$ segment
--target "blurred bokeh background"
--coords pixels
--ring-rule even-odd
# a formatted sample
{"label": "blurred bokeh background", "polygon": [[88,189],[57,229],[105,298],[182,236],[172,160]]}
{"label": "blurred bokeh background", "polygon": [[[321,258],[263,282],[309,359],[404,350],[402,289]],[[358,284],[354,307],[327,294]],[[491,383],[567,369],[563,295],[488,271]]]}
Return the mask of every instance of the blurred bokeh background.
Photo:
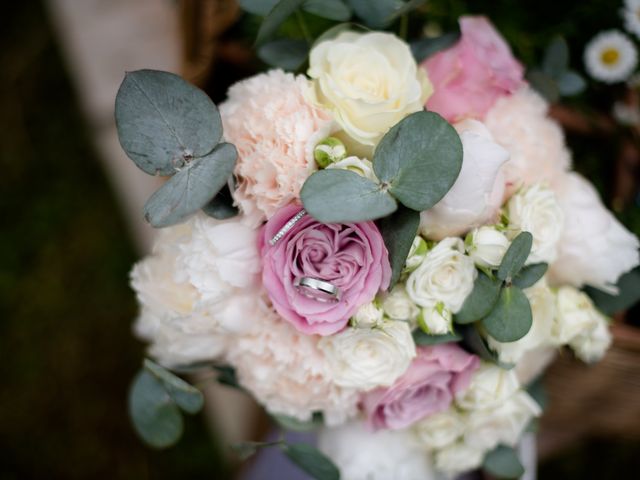
{"label": "blurred bokeh background", "polygon": [[[248,404],[227,411],[226,392],[213,391],[210,411],[188,419],[183,441],[167,451],[157,452],[143,445],[130,426],[126,408],[127,388],[144,355],[144,346],[133,338],[131,326],[137,311],[128,282],[130,265],[148,249],[153,236],[140,215],[142,205],[156,181],[137,172],[118,147],[112,111],[116,90],[125,70],[149,67],[179,72],[208,91],[214,101],[221,101],[229,84],[264,67],[250,49],[258,18],[242,14],[232,0],[34,0],[2,4],[0,40],[0,479],[59,478],[155,478],[233,478],[235,467],[224,440],[262,434],[265,425]],[[619,319],[617,348],[607,365],[590,369],[564,357],[550,371],[550,416],[540,432],[540,479],[586,479],[625,478],[640,470],[640,350],[637,329],[640,313],[637,308]],[[611,103],[625,95],[624,87],[610,89],[591,83],[584,94],[563,100],[554,111],[564,122],[577,169],[589,177],[629,229],[640,235],[638,128],[617,125],[610,118]],[[453,27],[457,15],[467,12],[487,13],[528,66],[538,64],[551,37],[561,33],[570,44],[572,69],[584,72],[581,57],[585,43],[600,30],[621,27],[617,1],[606,0],[430,1],[430,15],[445,29]],[[565,410],[553,412],[554,401]]]}

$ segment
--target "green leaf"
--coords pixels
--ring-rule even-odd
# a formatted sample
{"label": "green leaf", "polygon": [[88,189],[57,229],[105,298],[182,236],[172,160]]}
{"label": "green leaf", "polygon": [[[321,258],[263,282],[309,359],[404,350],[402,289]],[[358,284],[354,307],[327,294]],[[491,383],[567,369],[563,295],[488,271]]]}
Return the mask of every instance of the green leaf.
{"label": "green leaf", "polygon": [[454,316],[454,322],[460,324],[466,324],[474,322],[486,316],[492,310],[498,299],[502,283],[488,277],[485,273],[478,271],[478,275],[475,281],[473,290],[465,300],[460,310]]}
{"label": "green leaf", "polygon": [[491,350],[475,325],[466,325],[460,327],[463,337],[463,342],[466,347],[481,358],[497,365],[504,369],[512,369],[514,365],[500,361],[499,356],[495,351]]}
{"label": "green leaf", "polygon": [[259,449],[272,447],[277,445],[281,445],[281,441],[271,442],[265,442],[245,441],[229,445],[231,449],[241,460],[246,460],[255,454]]}
{"label": "green leaf", "polygon": [[540,280],[544,276],[549,266],[545,263],[538,263],[524,266],[516,276],[512,278],[512,283],[522,289],[530,287]]}
{"label": "green leaf", "polygon": [[234,146],[227,143],[221,143],[208,155],[193,161],[168,180],[165,184],[152,195],[144,207],[145,217],[154,227],[165,227],[179,223],[208,204],[227,182],[233,171],[237,154]]}
{"label": "green leaf", "polygon": [[242,389],[238,381],[236,372],[234,367],[227,365],[217,366],[212,367],[219,373],[217,380],[220,384],[229,386],[235,388]]}
{"label": "green leaf", "polygon": [[410,115],[394,126],[381,140],[375,151],[373,165],[376,175],[380,181],[389,186],[389,192],[404,205],[416,211],[428,210],[439,201],[449,190],[456,180],[462,166],[462,145],[459,137],[454,128],[439,115],[433,112],[420,111]]}
{"label": "green leaf", "polygon": [[302,5],[305,0],[279,0],[268,13],[263,20],[259,29],[256,40],[256,44],[261,44],[270,39],[282,24]]}
{"label": "green leaf", "polygon": [[183,429],[183,419],[178,408],[164,388],[162,383],[154,375],[143,369],[136,375],[129,393],[129,412],[137,432],[146,443],[155,448],[166,448],[176,443],[182,435]]}
{"label": "green leaf", "polygon": [[526,78],[534,89],[548,101],[553,104],[558,101],[560,94],[556,80],[539,70],[534,69],[527,72]]}
{"label": "green leaf", "polygon": [[487,454],[484,460],[483,467],[489,473],[499,478],[514,479],[520,478],[525,472],[525,470],[520,461],[516,452],[513,448],[502,445],[500,445]]}
{"label": "green leaf", "polygon": [[460,37],[460,31],[456,32],[449,32],[437,37],[429,38],[425,38],[412,42],[410,45],[412,53],[417,63],[420,63],[438,52],[446,49],[457,43]]}
{"label": "green leaf", "polygon": [[397,207],[395,200],[386,191],[382,190],[380,185],[351,171],[339,169],[325,169],[313,173],[306,181],[301,190],[301,198],[306,211],[319,221],[325,223],[339,223],[356,222],[381,218],[395,211]]}
{"label": "green leaf", "polygon": [[389,291],[397,282],[403,269],[414,239],[417,233],[420,222],[420,216],[419,212],[400,206],[396,212],[380,220],[377,224],[383,237],[385,245],[389,253],[389,259],[392,270],[392,275],[389,287]]}
{"label": "green leaf", "polygon": [[490,335],[499,342],[511,342],[516,341],[525,336],[530,330],[532,323],[532,314],[530,305],[528,299],[521,289],[515,286],[509,286],[502,289],[498,301],[492,310],[482,321],[483,326]]}
{"label": "green leaf", "polygon": [[576,95],[581,93],[585,90],[587,85],[585,80],[582,76],[577,73],[573,71],[567,71],[562,74],[557,80],[557,84],[559,92],[562,96],[571,96]]}
{"label": "green leaf", "polygon": [[204,399],[202,394],[199,390],[164,368],[148,359],[144,359],[144,368],[161,382],[167,392],[178,406],[183,410],[188,413],[194,414],[201,410],[204,403]]}
{"label": "green leaf", "polygon": [[171,175],[191,158],[198,158],[209,154],[220,140],[222,133],[222,124],[217,108],[205,93],[173,73],[150,70],[139,70],[127,73],[118,91],[115,106],[115,115],[118,134],[121,146],[138,167],[150,174]]}
{"label": "green leaf", "polygon": [[569,51],[567,43],[563,37],[557,36],[551,42],[546,49],[542,65],[542,71],[546,74],[553,78],[557,78],[565,72],[569,65]]}
{"label": "green leaf", "polygon": [[425,346],[440,344],[445,343],[456,342],[461,341],[463,337],[456,333],[451,333],[440,335],[431,335],[427,334],[420,329],[413,330],[413,338],[416,345]]}
{"label": "green leaf", "polygon": [[497,277],[501,280],[504,281],[515,276],[520,270],[525,263],[531,251],[533,238],[529,232],[521,232],[512,242],[503,258],[497,273]]}
{"label": "green leaf", "polygon": [[640,301],[640,266],[633,270],[622,275],[619,279],[617,285],[618,291],[618,295],[612,295],[595,288],[587,286],[585,291],[591,298],[599,310],[608,315],[611,315],[628,309]]}
{"label": "green leaf", "polygon": [[312,431],[323,426],[323,418],[322,413],[316,411],[313,415],[311,420],[307,421],[301,421],[295,418],[284,415],[272,414],[271,416],[280,427],[286,430],[303,432],[308,431]]}
{"label": "green leaf", "polygon": [[541,375],[537,378],[526,387],[527,392],[534,400],[539,405],[542,410],[546,409],[548,402],[548,397],[543,381],[543,375]]}
{"label": "green leaf", "polygon": [[425,4],[427,0],[410,0],[406,1],[397,3],[395,9],[391,15],[387,18],[387,22],[390,22],[402,16],[407,14]]}
{"label": "green leaf", "polygon": [[349,20],[351,16],[351,9],[341,0],[304,0],[303,8],[306,12],[325,18],[336,21],[341,21],[343,22]]}
{"label": "green leaf", "polygon": [[375,29],[381,29],[388,25],[396,8],[396,0],[377,0],[373,1],[369,0],[347,0],[352,9],[359,18],[369,27]]}
{"label": "green leaf", "polygon": [[295,71],[306,61],[309,50],[309,45],[303,40],[282,38],[266,43],[260,46],[257,51],[258,57],[268,65],[281,68],[290,71]]}
{"label": "green leaf", "polygon": [[256,15],[265,16],[269,13],[278,2],[280,0],[239,0],[239,3],[242,9],[248,12]]}
{"label": "green leaf", "polygon": [[208,204],[203,207],[203,212],[211,217],[222,220],[234,217],[240,212],[237,207],[233,205],[233,199],[228,185],[225,185]]}
{"label": "green leaf", "polygon": [[295,464],[307,473],[317,480],[340,480],[340,473],[338,469],[330,459],[313,446],[306,444],[288,444],[282,446],[285,455]]}

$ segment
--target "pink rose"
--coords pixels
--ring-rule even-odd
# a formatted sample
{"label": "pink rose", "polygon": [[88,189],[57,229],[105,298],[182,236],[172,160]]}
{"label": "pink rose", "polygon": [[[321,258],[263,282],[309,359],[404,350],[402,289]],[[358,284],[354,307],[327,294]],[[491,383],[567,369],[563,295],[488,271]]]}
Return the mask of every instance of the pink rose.
{"label": "pink rose", "polygon": [[[360,306],[373,300],[378,291],[388,289],[391,273],[387,250],[379,231],[372,221],[352,224],[323,224],[306,214],[281,238],[272,246],[270,241],[284,225],[301,211],[301,206],[290,205],[281,209],[266,223],[260,236],[260,248],[263,261],[263,284],[275,308],[280,315],[302,332],[308,334],[330,335],[343,329],[350,318]],[[305,277],[328,282],[339,289],[339,299],[316,299],[306,291],[295,286],[295,282]]]}
{"label": "pink rose", "polygon": [[476,356],[468,353],[454,343],[418,348],[417,356],[407,370],[391,387],[375,389],[363,395],[362,404],[368,423],[374,430],[385,429],[398,429],[405,428],[430,415],[446,410],[457,393],[464,390],[469,386],[473,372],[479,367],[480,359]]}
{"label": "pink rose", "polygon": [[467,16],[460,18],[461,39],[454,46],[431,57],[421,64],[427,71],[434,88],[434,93],[426,103],[427,108],[440,114],[450,122],[458,121],[469,117],[482,119],[498,98],[511,94],[523,84],[523,66],[514,58],[508,45],[487,19],[481,16]]}

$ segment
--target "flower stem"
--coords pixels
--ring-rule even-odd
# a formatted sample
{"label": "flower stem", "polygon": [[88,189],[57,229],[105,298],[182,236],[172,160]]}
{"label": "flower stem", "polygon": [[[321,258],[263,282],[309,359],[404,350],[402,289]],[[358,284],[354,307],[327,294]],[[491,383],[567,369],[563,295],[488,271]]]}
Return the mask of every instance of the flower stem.
{"label": "flower stem", "polygon": [[408,39],[407,38],[408,32],[408,16],[407,14],[403,14],[400,18],[399,36],[404,40]]}
{"label": "flower stem", "polygon": [[307,25],[302,14],[300,10],[296,10],[295,15],[300,29],[305,39],[309,45],[311,45],[313,41],[313,37],[311,35]]}

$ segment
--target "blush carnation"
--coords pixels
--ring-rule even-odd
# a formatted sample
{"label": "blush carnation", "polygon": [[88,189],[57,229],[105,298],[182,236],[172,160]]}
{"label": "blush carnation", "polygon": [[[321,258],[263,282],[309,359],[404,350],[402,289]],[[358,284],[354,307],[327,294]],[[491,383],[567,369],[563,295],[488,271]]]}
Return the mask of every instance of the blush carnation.
{"label": "blush carnation", "polygon": [[[323,224],[306,214],[281,238],[272,246],[269,242],[285,225],[301,211],[300,206],[290,205],[278,211],[267,223],[260,234],[260,247],[263,260],[263,285],[279,314],[303,333],[310,334],[330,335],[343,329],[350,318],[360,306],[372,301],[378,292],[388,287],[391,273],[387,250],[379,230],[372,221],[349,224]],[[322,302],[301,294],[293,283],[301,277],[309,277],[331,283],[341,291],[339,301]]]}
{"label": "blush carnation", "polygon": [[238,160],[234,173],[239,185],[232,196],[252,225],[257,227],[262,221],[269,218],[279,209],[297,198],[304,181],[315,168],[313,149],[318,142],[330,133],[332,121],[328,113],[310,104],[305,97],[305,92],[308,88],[308,80],[303,76],[294,76],[279,70],[273,70],[235,84],[229,89],[227,101],[219,106],[223,123],[225,140],[237,146]]}
{"label": "blush carnation", "polygon": [[375,389],[362,396],[362,407],[366,415],[368,423],[374,430],[385,429],[403,429],[428,416],[448,409],[455,396],[467,388],[474,372],[480,364],[480,360],[477,356],[469,354],[455,344],[444,344],[428,347],[417,348],[417,356],[407,370],[391,387]]}

